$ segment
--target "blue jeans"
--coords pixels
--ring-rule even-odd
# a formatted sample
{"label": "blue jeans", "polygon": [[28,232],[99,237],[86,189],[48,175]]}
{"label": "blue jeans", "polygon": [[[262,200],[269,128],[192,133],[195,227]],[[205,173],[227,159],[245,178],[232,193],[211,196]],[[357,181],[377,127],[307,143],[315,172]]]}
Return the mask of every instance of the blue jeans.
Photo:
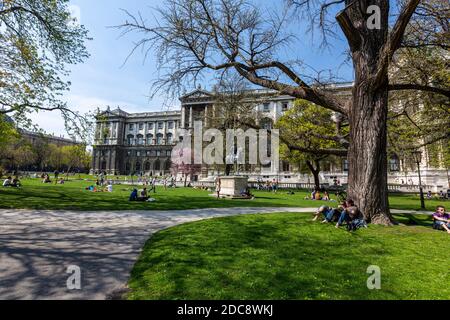
{"label": "blue jeans", "polygon": [[433,224],[433,228],[437,230],[441,230],[445,229],[443,227],[445,224],[449,229],[450,227],[450,222],[448,223],[446,223],[442,221],[435,221]]}
{"label": "blue jeans", "polygon": [[338,225],[342,225],[345,222],[350,222],[350,217],[346,211],[344,211],[341,215],[338,222]]}
{"label": "blue jeans", "polygon": [[334,215],[336,211],[336,209],[330,209],[324,213],[325,218],[328,222],[332,222],[334,217]]}

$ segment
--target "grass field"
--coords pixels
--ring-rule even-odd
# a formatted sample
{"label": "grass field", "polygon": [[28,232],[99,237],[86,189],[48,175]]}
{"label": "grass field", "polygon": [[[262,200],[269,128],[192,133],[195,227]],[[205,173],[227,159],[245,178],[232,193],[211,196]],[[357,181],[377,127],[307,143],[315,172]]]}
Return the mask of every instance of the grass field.
{"label": "grass field", "polygon": [[[84,189],[94,183],[90,181],[82,181],[72,180],[63,185],[47,184],[42,184],[39,179],[24,179],[22,189],[4,188],[0,187],[0,208],[62,209],[67,210],[88,210],[92,211],[103,210],[171,210],[205,208],[238,207],[318,207],[324,203],[335,207],[336,203],[331,202],[327,203],[307,200],[303,199],[310,194],[306,191],[295,192],[295,195],[288,195],[286,191],[280,191],[276,193],[255,191],[256,199],[252,200],[231,200],[219,199],[209,196],[210,192],[185,188],[181,188],[165,190],[159,186],[156,194],[150,194],[157,202],[147,203],[129,202],[128,198],[133,186],[125,185],[114,185],[114,193],[93,193]],[[414,210],[419,208],[420,202],[418,196],[404,195],[397,195],[390,198],[391,207],[397,209],[409,209]],[[434,200],[426,201],[428,211],[432,211],[437,205],[442,203]]]}
{"label": "grass field", "polygon": [[[186,299],[190,300],[207,299],[276,299],[426,299],[450,299],[450,274],[448,270],[450,258],[448,247],[448,234],[420,226],[385,227],[375,226],[352,233],[336,229],[332,226],[312,222],[309,216],[287,213],[281,214],[255,215],[221,218],[186,224],[162,231],[154,235],[147,243],[131,274],[129,299]],[[366,283],[369,276],[366,269],[373,264],[381,268],[381,290],[368,290]]]}

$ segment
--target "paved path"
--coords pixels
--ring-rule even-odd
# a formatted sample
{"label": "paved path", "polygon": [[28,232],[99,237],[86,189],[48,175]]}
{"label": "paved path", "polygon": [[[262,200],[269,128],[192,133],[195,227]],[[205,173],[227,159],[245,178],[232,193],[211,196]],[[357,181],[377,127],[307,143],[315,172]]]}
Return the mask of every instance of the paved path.
{"label": "paved path", "polygon": [[[306,213],[315,211],[315,208],[228,208],[175,211],[148,211],[94,212],[15,210],[0,210],[0,299],[104,299],[114,292],[122,290],[128,279],[129,274],[145,242],[151,234],[163,229],[180,224],[209,218],[245,214],[280,212],[293,212]],[[69,291],[65,285],[70,274],[65,273],[71,264],[81,267],[82,291]]]}

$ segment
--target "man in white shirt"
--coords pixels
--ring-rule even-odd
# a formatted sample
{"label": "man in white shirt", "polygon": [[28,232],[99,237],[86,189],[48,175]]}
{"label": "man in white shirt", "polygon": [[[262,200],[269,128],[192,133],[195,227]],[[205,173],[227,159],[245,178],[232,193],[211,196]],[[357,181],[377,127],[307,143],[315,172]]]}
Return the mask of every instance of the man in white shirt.
{"label": "man in white shirt", "polygon": [[8,177],[8,178],[4,180],[3,185],[3,187],[10,187],[12,183],[11,177]]}

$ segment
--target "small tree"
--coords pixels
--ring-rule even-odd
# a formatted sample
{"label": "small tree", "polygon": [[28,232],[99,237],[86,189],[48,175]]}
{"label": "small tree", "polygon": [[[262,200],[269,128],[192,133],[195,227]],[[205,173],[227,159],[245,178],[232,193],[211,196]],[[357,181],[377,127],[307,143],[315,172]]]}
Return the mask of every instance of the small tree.
{"label": "small tree", "polygon": [[[282,148],[282,156],[287,159],[296,163],[304,161],[314,177],[315,188],[320,189],[320,180],[321,162],[331,156],[321,153],[320,150],[336,148],[348,148],[348,126],[346,126],[332,112],[304,100],[296,100],[293,107],[282,116],[276,124],[276,127],[280,129],[281,140],[284,144],[284,148]],[[308,152],[300,152],[291,146],[295,146],[304,149],[311,150]]]}

